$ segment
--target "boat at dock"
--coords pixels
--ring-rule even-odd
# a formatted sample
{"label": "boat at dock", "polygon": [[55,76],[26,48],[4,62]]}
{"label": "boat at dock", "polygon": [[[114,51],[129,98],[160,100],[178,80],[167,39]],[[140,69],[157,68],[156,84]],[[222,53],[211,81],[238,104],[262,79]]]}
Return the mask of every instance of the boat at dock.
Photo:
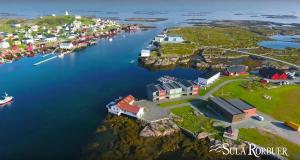
{"label": "boat at dock", "polygon": [[12,96],[8,96],[8,95],[6,92],[4,97],[3,95],[3,99],[0,100],[0,105],[4,105],[12,101],[13,99],[13,97]]}

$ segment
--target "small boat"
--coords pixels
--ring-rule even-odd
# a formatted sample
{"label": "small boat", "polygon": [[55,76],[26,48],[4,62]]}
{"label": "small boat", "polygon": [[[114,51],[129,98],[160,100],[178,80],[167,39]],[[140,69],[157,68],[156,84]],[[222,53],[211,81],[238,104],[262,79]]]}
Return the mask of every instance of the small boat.
{"label": "small boat", "polygon": [[64,56],[64,54],[59,54],[58,56],[59,58],[63,58]]}
{"label": "small boat", "polygon": [[111,38],[109,38],[109,41],[112,42],[114,40]]}
{"label": "small boat", "polygon": [[12,101],[13,99],[13,97],[12,96],[8,96],[8,95],[6,92],[4,97],[3,95],[3,99],[0,100],[0,105],[3,105],[8,103]]}
{"label": "small boat", "polygon": [[130,62],[131,64],[135,62],[135,60],[131,60]]}

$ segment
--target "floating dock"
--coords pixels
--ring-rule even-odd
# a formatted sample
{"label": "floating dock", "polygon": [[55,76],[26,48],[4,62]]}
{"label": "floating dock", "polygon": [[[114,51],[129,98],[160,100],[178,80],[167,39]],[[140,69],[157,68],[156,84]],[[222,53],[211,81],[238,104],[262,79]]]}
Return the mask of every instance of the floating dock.
{"label": "floating dock", "polygon": [[53,56],[53,57],[46,59],[42,61],[38,62],[32,65],[37,66],[44,63],[54,59],[58,57],[57,56]]}

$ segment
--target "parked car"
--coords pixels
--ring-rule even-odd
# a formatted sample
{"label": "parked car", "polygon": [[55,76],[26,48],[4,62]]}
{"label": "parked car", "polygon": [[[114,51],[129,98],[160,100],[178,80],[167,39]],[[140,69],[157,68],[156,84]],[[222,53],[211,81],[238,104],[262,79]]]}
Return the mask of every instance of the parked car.
{"label": "parked car", "polygon": [[256,115],[255,118],[260,121],[264,121],[264,117],[259,115]]}

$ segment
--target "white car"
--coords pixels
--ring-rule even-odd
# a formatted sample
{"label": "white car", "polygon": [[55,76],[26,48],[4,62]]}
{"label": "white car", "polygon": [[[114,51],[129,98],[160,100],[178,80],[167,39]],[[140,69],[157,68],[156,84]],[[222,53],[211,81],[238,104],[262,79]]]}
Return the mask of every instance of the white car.
{"label": "white car", "polygon": [[259,115],[256,115],[255,118],[260,121],[264,121],[264,117]]}

